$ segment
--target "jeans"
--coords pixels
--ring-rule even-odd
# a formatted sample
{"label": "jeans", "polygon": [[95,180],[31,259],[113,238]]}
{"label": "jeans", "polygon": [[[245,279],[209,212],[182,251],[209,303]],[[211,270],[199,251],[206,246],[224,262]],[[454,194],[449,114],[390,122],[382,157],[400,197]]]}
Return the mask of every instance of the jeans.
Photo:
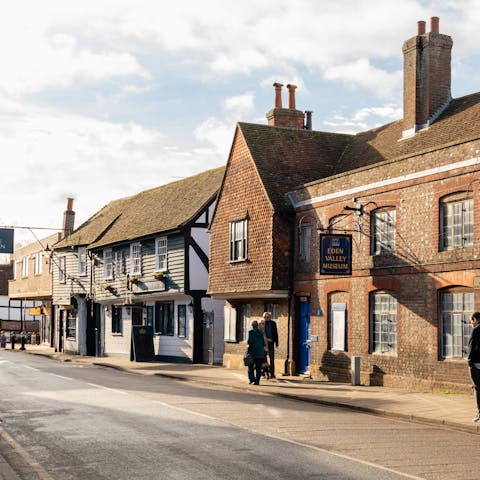
{"label": "jeans", "polygon": [[473,385],[478,412],[480,415],[480,369],[479,369],[474,366],[470,367],[470,374],[473,384]]}
{"label": "jeans", "polygon": [[260,358],[254,357],[254,363],[253,365],[248,367],[248,377],[250,382],[252,383],[259,384],[261,375],[261,368],[263,361],[264,363],[264,358]]}

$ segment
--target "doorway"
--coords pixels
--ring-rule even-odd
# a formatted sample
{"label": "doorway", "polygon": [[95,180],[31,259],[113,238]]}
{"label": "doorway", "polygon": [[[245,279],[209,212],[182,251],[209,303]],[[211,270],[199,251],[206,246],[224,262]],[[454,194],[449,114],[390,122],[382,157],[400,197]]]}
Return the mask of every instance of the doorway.
{"label": "doorway", "polygon": [[299,297],[299,356],[298,373],[303,374],[309,373],[310,369],[310,304],[309,297]]}

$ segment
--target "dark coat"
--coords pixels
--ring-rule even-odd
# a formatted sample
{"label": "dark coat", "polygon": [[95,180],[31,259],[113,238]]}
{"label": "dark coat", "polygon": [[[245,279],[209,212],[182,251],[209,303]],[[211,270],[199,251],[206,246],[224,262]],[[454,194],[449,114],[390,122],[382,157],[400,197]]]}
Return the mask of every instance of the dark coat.
{"label": "dark coat", "polygon": [[248,350],[254,358],[265,358],[264,343],[264,339],[263,332],[257,327],[255,327],[248,332],[248,337],[247,341],[248,345]]}
{"label": "dark coat", "polygon": [[469,346],[468,363],[471,368],[474,363],[480,363],[480,324],[474,327],[469,341]]}
{"label": "dark coat", "polygon": [[268,320],[270,321],[265,321],[265,333],[268,340],[272,342],[278,347],[278,331],[276,322],[272,320]]}

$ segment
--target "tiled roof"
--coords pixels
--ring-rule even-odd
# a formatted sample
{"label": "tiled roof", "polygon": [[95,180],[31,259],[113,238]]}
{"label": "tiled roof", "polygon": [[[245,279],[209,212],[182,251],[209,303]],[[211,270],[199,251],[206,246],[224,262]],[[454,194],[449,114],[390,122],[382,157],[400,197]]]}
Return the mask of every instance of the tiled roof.
{"label": "tiled roof", "polygon": [[220,187],[224,172],[224,167],[220,167],[172,183],[141,192],[139,194],[113,201],[102,209],[76,230],[66,239],[55,246],[56,248],[74,245],[88,245],[92,248],[128,241],[158,233],[170,231],[180,227],[192,220],[208,203],[217,193]]}
{"label": "tiled roof", "polygon": [[298,129],[276,127],[245,123],[238,123],[239,128],[246,142],[268,195],[275,209],[279,211],[292,208],[284,195],[294,187],[332,174],[332,167],[334,163],[341,155],[353,137],[352,135],[329,133]]}
{"label": "tiled roof", "polygon": [[[480,137],[480,92],[459,98],[453,99],[450,105],[430,127],[419,131],[411,137],[402,139],[403,121],[401,120],[355,135],[342,156],[335,164],[334,172],[339,173],[387,160],[391,160],[405,156],[411,156],[422,152],[440,148],[452,144],[459,143]],[[318,179],[322,178],[319,174]]]}

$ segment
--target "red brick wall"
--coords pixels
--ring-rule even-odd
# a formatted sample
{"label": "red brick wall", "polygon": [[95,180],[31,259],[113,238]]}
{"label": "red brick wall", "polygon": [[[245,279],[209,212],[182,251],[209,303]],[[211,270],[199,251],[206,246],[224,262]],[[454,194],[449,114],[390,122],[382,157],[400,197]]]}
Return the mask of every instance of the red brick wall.
{"label": "red brick wall", "polygon": [[[442,288],[461,286],[474,292],[476,310],[480,309],[480,182],[471,180],[479,179],[480,168],[476,166],[435,173],[427,177],[357,193],[356,202],[365,205],[374,201],[365,210],[392,205],[396,210],[396,249],[393,255],[370,256],[370,222],[368,214],[361,216],[352,214],[347,224],[353,231],[353,277],[327,277],[318,275],[318,243],[313,234],[311,253],[315,274],[306,269],[296,273],[295,292],[305,292],[305,284],[311,284],[312,335],[318,335],[319,342],[312,342],[311,357],[312,376],[331,380],[350,381],[350,356],[361,356],[362,383],[424,388],[451,388],[468,391],[470,383],[466,361],[462,359],[441,359],[438,308],[438,297]],[[306,187],[308,196],[313,197],[396,177],[412,172],[425,170],[467,159],[477,155],[480,142],[471,142],[439,151],[359,170],[351,174],[340,175]],[[471,190],[474,206],[474,241],[472,246],[448,251],[439,251],[439,200],[447,194]],[[397,354],[370,354],[369,295],[373,290],[392,290],[397,295]],[[348,339],[348,352],[333,352],[328,349],[330,304],[337,300],[347,303]],[[328,225],[328,219],[343,212],[346,205],[352,206],[352,195],[309,206],[297,212],[297,221],[306,214],[318,218],[322,225]]]}
{"label": "red brick wall", "polygon": [[[284,228],[273,236],[274,221],[272,208],[250,155],[240,134],[235,137],[231,158],[228,164],[224,184],[217,205],[214,219],[211,228],[211,245],[209,291],[212,294],[228,292],[245,292],[278,288],[281,282],[285,288],[284,275],[276,275],[273,283],[273,258],[274,244],[288,245],[289,231]],[[232,263],[229,260],[229,228],[230,222],[248,218],[248,261]],[[280,268],[284,269],[285,259],[281,257]]]}

